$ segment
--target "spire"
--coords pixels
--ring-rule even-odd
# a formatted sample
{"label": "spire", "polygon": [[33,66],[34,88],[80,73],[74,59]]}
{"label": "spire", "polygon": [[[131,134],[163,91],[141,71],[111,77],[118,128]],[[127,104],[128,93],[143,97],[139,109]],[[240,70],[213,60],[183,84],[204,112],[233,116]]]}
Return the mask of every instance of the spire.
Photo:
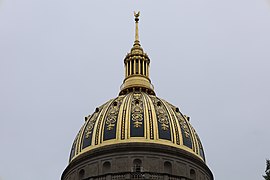
{"label": "spire", "polygon": [[134,10],[135,24],[136,25],[135,32],[135,38],[134,45],[140,45],[139,42],[140,44],[139,39],[139,30],[138,25],[140,13],[140,12],[139,10],[137,14]]}
{"label": "spire", "polygon": [[135,22],[135,38],[133,46],[131,49],[130,53],[127,54],[124,60],[125,68],[125,78],[123,83],[121,86],[120,91],[121,89],[120,94],[125,94],[131,91],[137,91],[135,90],[144,91],[150,94],[154,95],[154,88],[149,77],[149,70],[150,60],[148,56],[143,50],[140,44],[139,37],[139,31],[138,24],[139,20],[140,12],[136,13],[137,12],[134,12]]}
{"label": "spire", "polygon": [[141,47],[139,39],[139,26],[138,28],[140,12],[139,10],[137,13],[134,11],[135,23],[135,38],[134,42],[133,47],[131,50],[131,53],[136,53],[132,51],[134,50],[136,51],[140,51],[140,53],[143,53],[143,49]]}

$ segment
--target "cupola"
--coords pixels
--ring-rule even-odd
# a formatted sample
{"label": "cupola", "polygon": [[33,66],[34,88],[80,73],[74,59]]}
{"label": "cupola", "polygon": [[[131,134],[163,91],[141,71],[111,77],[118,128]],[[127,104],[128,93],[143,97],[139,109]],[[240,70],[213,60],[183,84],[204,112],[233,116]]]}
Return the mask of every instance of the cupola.
{"label": "cupola", "polygon": [[130,52],[128,53],[124,59],[125,71],[125,78],[123,83],[121,87],[120,95],[139,89],[141,91],[148,92],[146,93],[154,95],[154,87],[151,83],[151,81],[149,77],[149,73],[150,59],[146,53],[144,52],[139,40],[139,20],[140,12],[136,13],[137,12],[134,12],[135,22],[135,40]]}

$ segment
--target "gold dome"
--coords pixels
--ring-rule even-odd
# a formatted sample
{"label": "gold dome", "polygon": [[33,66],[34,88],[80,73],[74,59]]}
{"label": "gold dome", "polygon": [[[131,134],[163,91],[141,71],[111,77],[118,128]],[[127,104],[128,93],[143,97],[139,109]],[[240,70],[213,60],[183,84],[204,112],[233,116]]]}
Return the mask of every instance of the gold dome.
{"label": "gold dome", "polygon": [[135,91],[124,95],[121,95],[114,99],[110,100],[96,109],[95,112],[87,117],[85,123],[77,135],[72,147],[70,158],[71,161],[82,154],[91,150],[112,144],[140,142],[145,143],[153,143],[171,146],[182,149],[195,155],[204,161],[204,154],[202,145],[196,132],[189,122],[188,118],[180,112],[178,108],[164,100],[159,98],[154,95],[150,95],[144,92],[139,91]]}
{"label": "gold dome", "polygon": [[200,140],[196,132],[189,122],[189,118],[181,113],[179,108],[156,96],[149,77],[149,68],[150,60],[146,53],[144,53],[139,41],[138,29],[139,13],[135,13],[136,31],[134,44],[131,50],[124,59],[125,67],[125,78],[120,90],[119,96],[110,100],[97,108],[94,113],[85,118],[85,122],[76,137],[72,146],[70,157],[70,162],[85,153],[95,149],[114,144],[127,143],[143,143],[164,145],[177,148],[185,151],[197,157],[203,161],[205,161],[203,148]]}

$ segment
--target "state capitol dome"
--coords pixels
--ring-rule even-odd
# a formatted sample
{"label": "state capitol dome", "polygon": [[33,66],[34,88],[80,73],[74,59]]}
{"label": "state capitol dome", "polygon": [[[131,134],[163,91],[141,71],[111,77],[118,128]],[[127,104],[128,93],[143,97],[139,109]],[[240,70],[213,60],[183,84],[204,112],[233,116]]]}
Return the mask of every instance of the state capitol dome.
{"label": "state capitol dome", "polygon": [[187,117],[181,113],[177,107],[156,96],[135,88],[133,91],[117,97],[96,108],[95,112],[87,117],[85,123],[79,132],[73,144],[71,152],[70,161],[83,154],[88,151],[112,144],[129,143],[139,142],[153,144],[160,144],[174,147],[188,152],[194,155],[204,161],[204,154],[202,145],[196,132],[189,122]]}
{"label": "state capitol dome", "polygon": [[[143,50],[140,44],[138,29],[139,13],[134,13],[136,29],[135,32],[135,40],[131,50],[124,59],[125,69],[125,78],[121,87],[118,97],[112,99],[97,107],[92,114],[85,117],[85,122],[79,131],[72,145],[68,166],[62,176],[62,180],[76,179],[74,180],[91,179],[105,177],[109,179],[134,179],[132,172],[137,172],[134,168],[135,160],[144,170],[140,168],[140,172],[144,173],[148,172],[150,179],[156,179],[151,177],[163,177],[164,173],[177,179],[193,179],[200,176],[202,180],[212,180],[213,176],[210,170],[205,163],[205,159],[203,147],[198,135],[189,122],[189,117],[183,114],[178,107],[156,96],[153,86],[149,77],[149,68],[150,60],[147,54]],[[121,157],[126,157],[126,159],[122,159],[121,164],[116,161]],[[145,179],[145,176],[135,176],[140,178],[135,179]],[[151,161],[155,164],[156,168],[151,167]],[[156,162],[150,158],[159,159]],[[74,171],[74,178],[72,178],[72,171]],[[93,162],[97,164],[92,167]],[[181,171],[181,163],[183,167]]]}

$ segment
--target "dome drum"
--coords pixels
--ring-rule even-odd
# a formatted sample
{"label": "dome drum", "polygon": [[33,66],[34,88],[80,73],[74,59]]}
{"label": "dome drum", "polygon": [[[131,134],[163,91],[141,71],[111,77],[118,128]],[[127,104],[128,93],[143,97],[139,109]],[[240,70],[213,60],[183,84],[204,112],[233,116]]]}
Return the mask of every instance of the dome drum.
{"label": "dome drum", "polygon": [[[194,172],[197,179],[210,180],[214,178],[210,170],[202,160],[181,149],[164,145],[141,143],[123,143],[121,144],[114,144],[106,146],[100,149],[95,149],[84,154],[72,161],[63,173],[62,180],[69,180],[68,178],[77,180],[116,179],[158,179],[193,180],[191,171]],[[84,172],[83,177],[80,177],[82,171]]]}

